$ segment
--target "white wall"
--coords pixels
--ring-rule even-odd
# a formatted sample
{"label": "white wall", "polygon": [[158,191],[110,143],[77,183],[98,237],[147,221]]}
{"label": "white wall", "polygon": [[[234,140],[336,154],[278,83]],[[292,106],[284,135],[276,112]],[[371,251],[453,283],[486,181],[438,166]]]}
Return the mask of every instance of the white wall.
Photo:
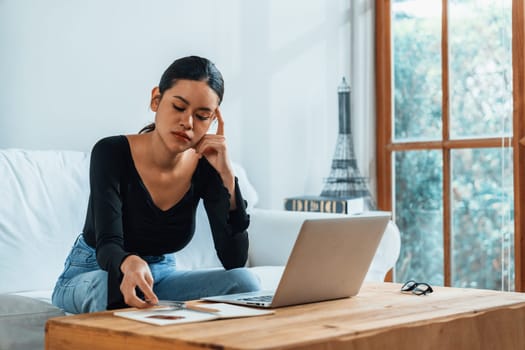
{"label": "white wall", "polygon": [[150,91],[157,83],[164,69],[176,58],[191,54],[203,55],[214,61],[225,77],[226,91],[222,107],[231,157],[244,165],[260,196],[259,207],[281,209],[286,196],[321,193],[323,177],[328,176],[337,133],[337,87],[342,76],[350,76],[350,1],[346,0],[220,0],[90,1],[68,0],[0,0],[0,148],[69,149],[88,151],[96,140],[107,135],[134,133],[154,118],[148,107]]}
{"label": "white wall", "polygon": [[375,66],[374,23],[374,0],[352,0],[351,19],[351,64],[352,108],[352,124],[354,135],[354,147],[358,164],[361,174],[369,179],[369,188],[372,195],[376,198],[377,187],[376,174],[376,143],[375,96]]}

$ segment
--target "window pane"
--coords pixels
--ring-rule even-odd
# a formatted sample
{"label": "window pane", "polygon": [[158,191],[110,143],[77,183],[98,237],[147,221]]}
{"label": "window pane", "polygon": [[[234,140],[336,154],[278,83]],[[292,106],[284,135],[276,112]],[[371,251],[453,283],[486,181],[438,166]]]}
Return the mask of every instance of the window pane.
{"label": "window pane", "polygon": [[452,285],[458,287],[468,287],[501,290],[514,290],[514,260],[513,256],[514,246],[513,181],[512,150],[508,148],[470,149],[455,150],[451,151],[452,172]]}
{"label": "window pane", "polygon": [[397,282],[403,282],[410,279],[427,282],[440,285],[444,285],[443,268],[443,225],[442,218],[443,214],[442,203],[442,153],[439,149],[429,151],[417,151],[395,152],[394,157],[395,191],[394,195],[395,221],[401,232],[401,252],[394,271],[394,277]]}
{"label": "window pane", "polygon": [[442,133],[442,125],[441,52],[441,0],[409,1],[395,0],[392,4],[392,17],[394,93],[394,113],[393,120],[394,140],[399,141],[426,140],[430,139],[434,140],[441,139]]}
{"label": "window pane", "polygon": [[449,31],[450,111],[450,138],[491,137],[509,134],[512,129],[512,63],[511,40],[511,0],[449,0]]}

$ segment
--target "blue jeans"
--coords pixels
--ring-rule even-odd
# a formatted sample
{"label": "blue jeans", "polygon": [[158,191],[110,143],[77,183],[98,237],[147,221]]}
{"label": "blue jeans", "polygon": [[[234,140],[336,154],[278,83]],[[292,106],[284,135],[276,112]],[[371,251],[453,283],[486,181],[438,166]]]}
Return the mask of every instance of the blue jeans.
{"label": "blue jeans", "polygon": [[[159,256],[146,256],[142,257],[149,265],[154,281],[153,289],[160,300],[192,300],[207,296],[228,294],[260,290],[260,284],[258,279],[252,272],[245,268],[240,268],[228,270],[218,269],[182,271],[176,270],[175,258],[173,253]],[[80,235],[75,242],[64,264],[64,271],[59,277],[54,289],[51,303],[67,312],[76,314],[106,310],[107,304],[107,272],[101,269],[97,263],[95,249],[89,246]]]}

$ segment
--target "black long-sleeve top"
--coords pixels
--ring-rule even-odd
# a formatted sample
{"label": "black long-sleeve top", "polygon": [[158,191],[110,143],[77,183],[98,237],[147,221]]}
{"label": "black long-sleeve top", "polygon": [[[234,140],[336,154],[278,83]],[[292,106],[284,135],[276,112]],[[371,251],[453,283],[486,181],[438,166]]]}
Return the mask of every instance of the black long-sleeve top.
{"label": "black long-sleeve top", "polygon": [[94,146],[91,154],[90,175],[90,195],[83,233],[86,243],[96,249],[97,260],[100,267],[108,272],[108,310],[127,306],[119,289],[123,275],[119,267],[126,256],[133,254],[141,256],[161,255],[178,251],[185,247],[192,239],[195,229],[195,215],[198,202],[202,197],[208,217],[217,254],[224,267],[228,269],[244,266],[247,260],[248,244],[248,235],[246,230],[249,224],[249,217],[246,212],[246,203],[243,199],[236,178],[235,185],[236,209],[230,212],[230,194],[224,186],[220,176],[204,157],[201,158],[192,177],[190,189],[177,204],[166,210],[161,210],[156,206],[141,179],[134,165],[128,140],[125,136],[113,136],[102,139]]}

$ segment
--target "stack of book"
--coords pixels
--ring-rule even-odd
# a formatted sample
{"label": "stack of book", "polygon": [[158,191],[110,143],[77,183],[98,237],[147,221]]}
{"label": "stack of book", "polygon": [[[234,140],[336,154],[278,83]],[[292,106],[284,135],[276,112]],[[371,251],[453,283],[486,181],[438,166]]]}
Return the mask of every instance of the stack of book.
{"label": "stack of book", "polygon": [[333,213],[356,214],[361,213],[366,210],[365,202],[365,198],[354,198],[350,199],[318,196],[300,196],[296,197],[290,197],[285,199],[284,204],[285,210],[294,211],[320,212]]}

